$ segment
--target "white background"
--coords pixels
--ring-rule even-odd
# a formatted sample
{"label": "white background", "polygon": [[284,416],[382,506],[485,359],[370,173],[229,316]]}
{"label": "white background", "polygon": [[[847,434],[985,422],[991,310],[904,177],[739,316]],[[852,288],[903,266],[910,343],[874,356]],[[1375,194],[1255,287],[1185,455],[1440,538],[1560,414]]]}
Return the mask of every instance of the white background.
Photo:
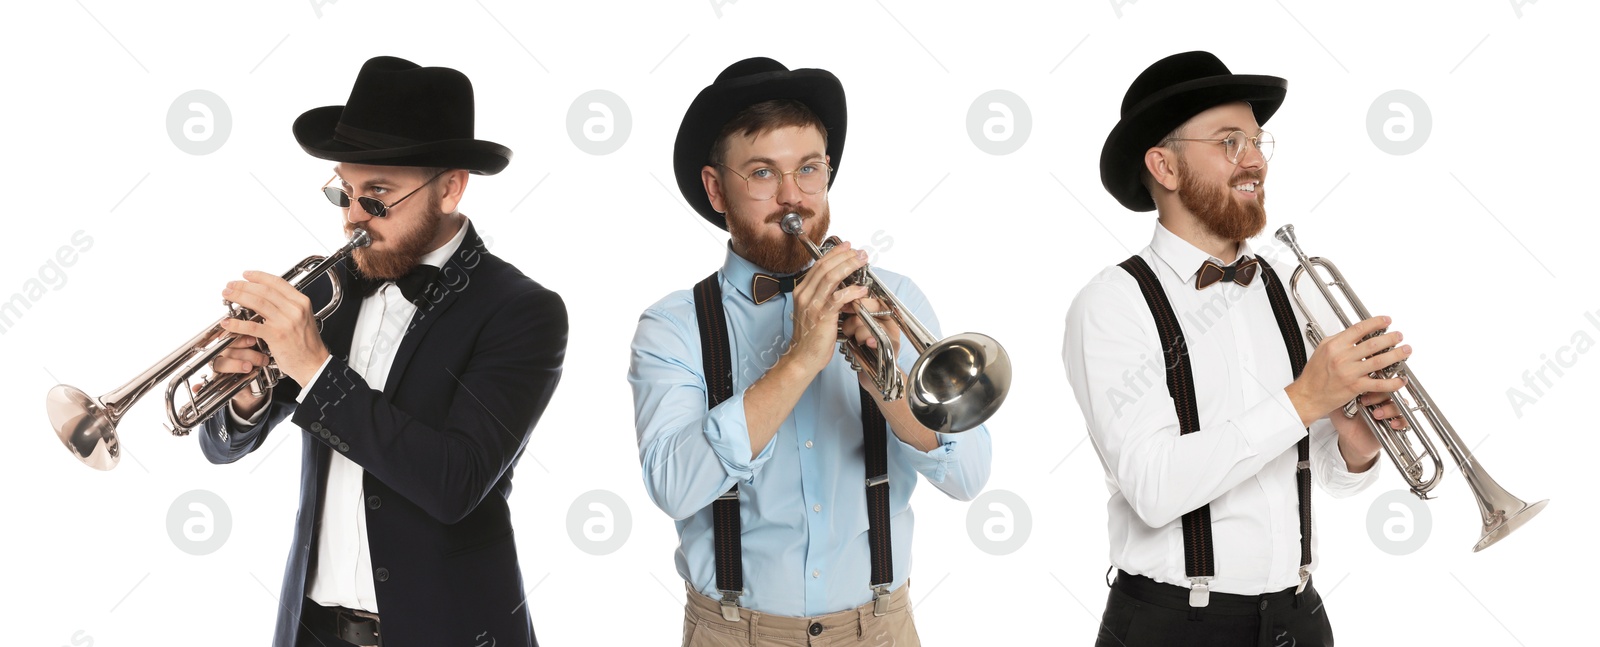
{"label": "white background", "polygon": [[[1181,2],[772,2],[374,2],[123,3],[77,0],[12,6],[0,31],[6,66],[7,232],[0,262],[0,300],[25,299],[0,333],[6,429],[0,467],[5,502],[4,643],[37,645],[262,644],[268,641],[297,499],[299,431],[284,426],[256,453],[228,467],[207,464],[191,439],[166,436],[158,395],[135,407],[121,427],[127,461],[105,474],[72,461],[49,430],[42,397],[59,380],[98,394],[114,389],[221,314],[221,285],[247,268],[274,271],[340,244],[338,213],[316,192],[331,164],[305,156],[289,134],[293,118],[310,107],[343,103],[361,61],[382,53],[463,70],[477,87],[477,134],[516,151],[505,173],[473,179],[464,209],[497,253],[566,298],[572,323],[565,375],[517,470],[512,503],[534,625],[544,644],[677,644],[683,594],[671,560],[676,534],[640,485],[626,353],[638,313],[667,292],[688,287],[721,263],[723,236],[686,208],[671,178],[670,147],[686,104],[729,63],[754,54],[837,73],[850,97],[849,141],[833,196],[835,233],[864,244],[877,238],[876,263],[913,276],[937,305],[945,331],[982,330],[1008,346],[1017,371],[1008,403],[993,419],[993,489],[1014,492],[1027,508],[1003,511],[948,500],[926,485],[916,494],[915,611],[926,644],[1090,644],[1106,597],[1105,486],[1060,361],[1063,314],[1086,279],[1148,243],[1154,215],[1126,212],[1098,184],[1098,153],[1132,77],[1158,57],[1199,47],[1216,52],[1235,71],[1288,77],[1288,101],[1268,126],[1280,143],[1268,181],[1270,230],[1293,221],[1308,252],[1335,259],[1376,314],[1390,314],[1418,352],[1411,363],[1493,475],[1516,495],[1553,504],[1513,538],[1476,555],[1477,513],[1458,473],[1441,484],[1421,550],[1393,557],[1367,529],[1375,498],[1403,486],[1385,459],[1379,484],[1351,500],[1316,496],[1322,563],[1316,577],[1342,644],[1560,645],[1593,630],[1571,624],[1592,580],[1594,402],[1600,359],[1586,354],[1600,330],[1583,315],[1600,310],[1591,277],[1596,212],[1588,193],[1597,9],[1588,2]],[[195,88],[218,94],[231,112],[231,130],[217,152],[197,157],[179,150],[165,129],[173,99]],[[1414,154],[1388,155],[1367,134],[1368,110],[1380,94],[1400,88],[1422,97],[1431,115],[1431,135]],[[600,88],[623,98],[632,129],[617,153],[591,156],[569,139],[566,114],[576,96]],[[169,505],[195,488],[221,496],[232,522],[222,549],[201,557],[182,552],[166,530]],[[966,131],[973,99],[994,88],[1016,93],[1032,113],[1019,151],[999,156],[980,151]],[[619,551],[599,557],[580,550],[566,528],[569,506],[597,488],[621,496],[632,531]],[[979,550],[987,535],[969,532],[969,509],[977,521],[1010,513],[1023,547],[1002,557]],[[1570,364],[1529,404],[1513,408],[1507,391],[1554,358]],[[67,266],[49,264],[79,230],[94,241]]]}

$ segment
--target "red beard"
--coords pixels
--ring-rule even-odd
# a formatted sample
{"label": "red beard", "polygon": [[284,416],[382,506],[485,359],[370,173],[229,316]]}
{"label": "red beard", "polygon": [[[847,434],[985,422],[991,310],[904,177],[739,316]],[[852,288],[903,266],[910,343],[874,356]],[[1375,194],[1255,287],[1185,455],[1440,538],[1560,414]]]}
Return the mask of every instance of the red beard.
{"label": "red beard", "polygon": [[[414,225],[403,230],[398,236],[379,238],[376,233],[368,230],[375,246],[379,241],[388,241],[394,244],[393,248],[382,252],[376,251],[371,247],[355,249],[352,254],[358,271],[365,277],[382,280],[394,280],[406,275],[431,249],[431,245],[444,215],[434,204],[429,203],[428,210],[419,217]],[[356,225],[347,222],[344,227],[347,236],[355,229]]]}
{"label": "red beard", "polygon": [[787,234],[776,240],[762,237],[763,230],[777,225],[785,215],[792,212],[800,214],[805,222],[806,237],[819,246],[826,237],[830,222],[829,208],[825,205],[819,215],[808,209],[783,209],[770,214],[755,224],[744,218],[737,218],[730,212],[726,218],[731,236],[743,249],[741,256],[759,267],[776,274],[791,274],[800,270],[813,260],[812,254],[793,236]]}
{"label": "red beard", "polygon": [[[1240,242],[1259,234],[1266,226],[1264,183],[1260,171],[1238,171],[1227,185],[1208,185],[1202,183],[1181,156],[1179,156],[1180,185],[1177,193],[1181,202],[1207,230],[1216,236],[1227,241]],[[1242,204],[1234,197],[1235,190],[1231,187],[1251,181],[1258,181],[1253,199]]]}

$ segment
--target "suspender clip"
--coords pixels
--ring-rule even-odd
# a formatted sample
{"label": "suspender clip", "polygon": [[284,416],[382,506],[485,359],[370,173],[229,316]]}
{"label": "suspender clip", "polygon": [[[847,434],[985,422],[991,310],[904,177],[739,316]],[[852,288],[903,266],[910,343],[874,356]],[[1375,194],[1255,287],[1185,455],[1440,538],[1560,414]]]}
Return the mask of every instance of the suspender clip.
{"label": "suspender clip", "polygon": [[731,591],[721,590],[722,596],[720,602],[722,616],[726,621],[733,622],[740,622],[740,607],[738,603],[738,598],[742,595],[742,591]]}
{"label": "suspender clip", "polygon": [[1189,603],[1191,607],[1206,607],[1209,603],[1209,583],[1212,577],[1190,577],[1191,587]]}
{"label": "suspender clip", "polygon": [[1310,575],[1309,570],[1303,565],[1299,570],[1299,583],[1295,593],[1298,595],[1303,593],[1309,581]]}
{"label": "suspender clip", "polygon": [[1297,470],[1310,470],[1310,461],[1299,461],[1297,464]]}
{"label": "suspender clip", "polygon": [[717,497],[717,500],[729,500],[738,501],[739,497],[737,488],[730,488],[730,489]]}
{"label": "suspender clip", "polygon": [[866,479],[866,487],[870,488],[871,487],[888,483],[888,474],[883,474]]}
{"label": "suspender clip", "polygon": [[888,589],[887,583],[872,587],[874,594],[874,606],[873,615],[876,617],[883,617],[888,613],[889,607],[892,597]]}

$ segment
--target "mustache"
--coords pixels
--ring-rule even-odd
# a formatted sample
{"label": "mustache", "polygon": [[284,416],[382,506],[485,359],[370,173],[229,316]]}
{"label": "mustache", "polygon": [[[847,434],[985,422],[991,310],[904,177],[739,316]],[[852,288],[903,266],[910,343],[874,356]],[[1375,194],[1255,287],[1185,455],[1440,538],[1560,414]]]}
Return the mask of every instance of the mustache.
{"label": "mustache", "polygon": [[780,224],[783,218],[790,213],[795,213],[800,215],[803,220],[808,221],[813,219],[816,215],[815,210],[803,207],[789,209],[788,208],[777,210],[762,220],[766,224]]}
{"label": "mustache", "polygon": [[1253,181],[1264,185],[1264,174],[1260,171],[1245,171],[1235,175],[1230,181],[1229,186],[1236,186],[1243,183]]}

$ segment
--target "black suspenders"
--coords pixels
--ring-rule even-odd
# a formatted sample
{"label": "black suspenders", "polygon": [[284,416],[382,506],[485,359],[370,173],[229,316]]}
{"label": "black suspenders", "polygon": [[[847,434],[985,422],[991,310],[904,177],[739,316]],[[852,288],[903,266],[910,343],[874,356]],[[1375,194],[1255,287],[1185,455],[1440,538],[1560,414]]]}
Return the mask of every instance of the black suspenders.
{"label": "black suspenders", "polygon": [[[1181,436],[1199,431],[1198,409],[1191,362],[1180,323],[1156,275],[1142,258],[1136,255],[1118,265],[1135,278],[1155,321],[1165,357],[1167,387],[1175,405]],[[1209,584],[1215,573],[1210,511],[1208,504],[1183,515],[1182,519],[1186,576],[1191,582],[1190,605],[1196,607],[1208,606]],[[1298,378],[1307,359],[1298,324],[1281,283],[1266,260],[1259,257],[1270,303],[1287,349],[1293,376]],[[1301,545],[1300,590],[1304,588],[1309,576],[1308,566],[1311,560],[1311,484],[1308,434],[1297,443],[1297,484],[1299,504]]]}
{"label": "black suspenders", "polygon": [[[889,489],[887,463],[887,424],[870,393],[861,390],[861,403],[867,508],[869,524],[868,538],[871,561],[871,588],[874,594],[876,616],[885,615],[889,602],[888,585],[892,583],[893,573],[889,509]],[[703,370],[707,387],[707,409],[714,408],[733,395],[731,350],[718,275],[714,273],[694,286],[693,292],[703,357]],[[732,623],[740,620],[738,600],[743,593],[741,533],[738,487],[734,485],[712,503],[716,577],[723,617]]]}

